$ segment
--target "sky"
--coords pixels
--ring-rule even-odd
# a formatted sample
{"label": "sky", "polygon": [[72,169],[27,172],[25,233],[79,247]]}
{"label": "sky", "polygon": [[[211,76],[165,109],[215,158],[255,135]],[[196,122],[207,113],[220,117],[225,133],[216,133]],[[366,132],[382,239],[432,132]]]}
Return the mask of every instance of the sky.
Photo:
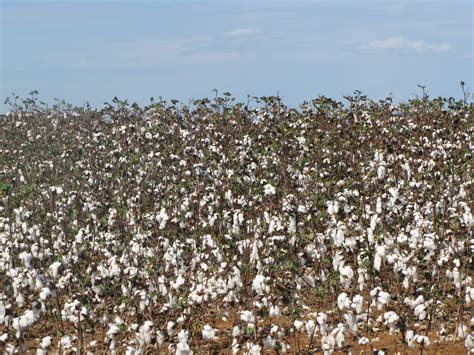
{"label": "sky", "polygon": [[116,97],[146,105],[150,98],[177,99],[185,103],[194,98],[214,97],[213,88],[220,93],[229,91],[241,102],[247,102],[247,95],[260,96],[280,95],[289,106],[295,107],[320,95],[326,95],[339,100],[357,90],[377,100],[392,94],[396,101],[411,99],[422,93],[417,84],[424,85],[430,96],[462,97],[460,80],[473,89],[473,6],[471,1],[300,1],[234,1],[230,0],[210,1],[87,1],[1,0],[1,35],[0,112],[9,111],[3,100],[13,92],[25,97],[31,90],[38,90],[41,101],[53,104],[56,97],[78,106],[88,102],[96,108]]}

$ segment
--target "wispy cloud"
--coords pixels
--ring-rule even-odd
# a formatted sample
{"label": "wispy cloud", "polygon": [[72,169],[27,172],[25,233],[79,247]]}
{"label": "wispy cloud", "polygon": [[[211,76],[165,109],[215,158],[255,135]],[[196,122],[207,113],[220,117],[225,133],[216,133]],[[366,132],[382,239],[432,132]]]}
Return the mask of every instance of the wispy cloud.
{"label": "wispy cloud", "polygon": [[249,37],[257,35],[261,33],[261,31],[259,28],[255,27],[256,28],[237,28],[223,33],[222,36],[228,38],[236,38]]}
{"label": "wispy cloud", "polygon": [[444,43],[438,44],[430,44],[423,41],[414,41],[401,36],[396,36],[370,42],[359,47],[359,49],[364,51],[371,52],[393,52],[405,54],[420,54],[438,52],[444,52],[449,51],[450,47],[449,45]]}
{"label": "wispy cloud", "polygon": [[232,50],[215,48],[212,46],[213,40],[211,37],[201,36],[196,36],[191,38],[171,40],[156,40],[124,41],[108,43],[99,47],[90,47],[85,50],[51,53],[44,60],[50,64],[99,69],[103,68],[144,68],[157,66],[172,63],[190,64],[200,62],[207,62],[227,60],[237,57],[238,53]]}

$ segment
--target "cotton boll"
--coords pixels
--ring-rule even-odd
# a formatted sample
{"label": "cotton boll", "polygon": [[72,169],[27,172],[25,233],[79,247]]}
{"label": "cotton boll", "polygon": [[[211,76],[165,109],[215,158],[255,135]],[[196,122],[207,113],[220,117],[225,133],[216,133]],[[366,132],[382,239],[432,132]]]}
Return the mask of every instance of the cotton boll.
{"label": "cotton boll", "polygon": [[350,330],[354,332],[357,332],[358,327],[357,320],[357,315],[352,312],[344,314],[344,318],[346,321],[347,325],[348,325]]}
{"label": "cotton boll", "polygon": [[424,304],[420,304],[415,307],[414,312],[415,316],[416,316],[420,319],[418,320],[423,320],[425,319],[427,314],[426,313],[426,307]]}
{"label": "cotton boll", "polygon": [[313,335],[316,329],[316,325],[314,321],[312,320],[308,320],[305,325],[305,328],[308,335],[311,336]]}
{"label": "cotton boll", "polygon": [[274,349],[276,345],[276,340],[274,339],[269,335],[268,335],[262,339],[262,343],[264,347],[270,349]]}
{"label": "cotton boll", "polygon": [[337,346],[338,347],[342,347],[342,345],[345,341],[344,332],[345,332],[345,328],[343,324],[341,323],[340,322],[337,326],[331,333],[334,337],[335,342]]}
{"label": "cotton boll", "polygon": [[352,300],[351,308],[355,310],[357,314],[361,314],[363,311],[363,296],[359,295],[355,295]]}
{"label": "cotton boll", "polygon": [[56,279],[58,276],[58,271],[61,265],[62,265],[61,262],[58,261],[53,263],[49,266],[49,271],[52,277]]}
{"label": "cotton boll", "polygon": [[464,344],[468,352],[474,354],[474,335],[470,334],[468,334],[465,339]]}
{"label": "cotton boll", "polygon": [[380,270],[382,260],[385,255],[385,246],[381,245],[377,245],[379,246],[376,246],[376,254],[374,258],[374,267],[377,271],[381,271]]}
{"label": "cotton boll", "polygon": [[327,335],[327,323],[326,325],[327,319],[327,315],[324,313],[318,313],[317,320],[319,327],[320,332],[323,336]]}
{"label": "cotton boll", "polygon": [[352,282],[353,276],[354,278],[354,273],[352,269],[349,265],[344,266],[339,268],[340,276],[340,282],[343,287],[346,291],[350,286]]}
{"label": "cotton boll", "polygon": [[379,181],[383,181],[385,177],[385,170],[386,170],[384,165],[380,165],[377,170],[377,177]]}
{"label": "cotton boll", "polygon": [[337,299],[338,308],[341,310],[343,310],[350,307],[351,304],[348,296],[347,293],[344,292],[340,294]]}
{"label": "cotton boll", "polygon": [[385,323],[389,328],[390,335],[391,334],[393,334],[396,330],[396,324],[399,320],[399,316],[393,311],[389,311],[384,314]]}
{"label": "cotton boll", "polygon": [[323,352],[324,355],[331,355],[333,352],[335,347],[336,341],[333,335],[331,334],[322,337],[321,342],[322,345],[321,345]]}
{"label": "cotton boll", "polygon": [[294,327],[296,331],[298,331],[303,327],[304,323],[302,321],[296,320],[294,322]]}
{"label": "cotton boll", "polygon": [[52,337],[51,336],[47,336],[43,338],[42,339],[40,345],[42,349],[46,349],[50,346],[52,341]]}
{"label": "cotton boll", "polygon": [[261,295],[265,292],[269,292],[270,288],[265,284],[266,279],[263,275],[259,274],[257,275],[256,275],[252,283],[252,288],[257,294]]}
{"label": "cotton boll", "polygon": [[175,331],[175,325],[176,325],[173,321],[169,321],[167,324],[167,333],[169,337],[172,337]]}
{"label": "cotton boll", "polygon": [[203,328],[202,333],[202,338],[205,340],[214,340],[215,336],[215,330],[210,326],[206,324]]}
{"label": "cotton boll", "polygon": [[232,330],[232,337],[234,337],[235,338],[240,336],[241,332],[240,328],[238,326],[234,326]]}
{"label": "cotton boll", "polygon": [[241,314],[240,319],[248,323],[254,323],[254,317],[251,311],[242,311]]}
{"label": "cotton boll", "polygon": [[51,294],[51,292],[49,288],[45,287],[41,289],[39,296],[42,301],[45,301]]}
{"label": "cotton boll", "polygon": [[270,307],[269,312],[269,316],[272,317],[276,317],[280,315],[280,309],[278,305],[273,305],[271,306]]}
{"label": "cotton boll", "polygon": [[383,306],[384,306],[389,303],[390,299],[391,301],[391,296],[387,292],[381,291],[380,291],[378,295],[377,302],[377,308],[378,310],[382,310]]}
{"label": "cotton boll", "polygon": [[276,191],[275,187],[270,184],[266,184],[264,187],[264,194],[267,195],[275,195],[276,193]]}
{"label": "cotton boll", "polygon": [[378,197],[376,203],[376,213],[380,215],[382,212],[382,201],[380,197]]}

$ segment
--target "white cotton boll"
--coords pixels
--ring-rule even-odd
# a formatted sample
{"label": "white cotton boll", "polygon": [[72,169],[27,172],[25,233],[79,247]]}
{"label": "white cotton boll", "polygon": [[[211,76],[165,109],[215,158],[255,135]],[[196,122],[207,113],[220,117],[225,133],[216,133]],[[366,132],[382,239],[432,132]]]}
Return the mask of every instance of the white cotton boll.
{"label": "white cotton boll", "polygon": [[389,328],[390,335],[391,334],[395,333],[395,332],[397,328],[396,324],[399,320],[399,316],[393,311],[389,311],[384,314],[385,323]]}
{"label": "white cotton boll", "polygon": [[343,256],[339,252],[335,254],[332,261],[333,265],[333,268],[336,272],[339,268],[339,266],[343,260]]}
{"label": "white cotton boll", "polygon": [[205,340],[214,340],[215,336],[215,330],[210,326],[206,324],[203,328],[202,333],[202,338]]}
{"label": "white cotton boll", "polygon": [[388,304],[391,299],[391,297],[389,293],[382,291],[380,291],[378,295],[377,302],[378,302],[377,307],[378,310],[382,310],[383,306],[387,304]]}
{"label": "white cotton boll", "polygon": [[343,245],[344,241],[344,230],[340,228],[336,231],[335,230],[334,244],[336,247],[339,246]]}
{"label": "white cotton boll", "polygon": [[251,311],[242,311],[240,312],[241,314],[240,319],[248,323],[254,323],[254,317]]}
{"label": "white cotton boll", "polygon": [[57,278],[58,276],[58,271],[60,266],[62,265],[61,262],[57,261],[58,262],[55,262],[49,266],[49,271],[50,273],[53,278]]}
{"label": "white cotton boll", "polygon": [[374,244],[375,240],[373,230],[370,228],[368,228],[367,231],[367,239],[370,245]]}
{"label": "white cotton boll", "polygon": [[169,337],[172,337],[175,331],[175,323],[173,321],[169,321],[167,324],[167,333]]}
{"label": "white cotton boll", "polygon": [[298,331],[303,327],[304,323],[302,321],[296,320],[294,322],[294,327],[296,330],[297,331]]}
{"label": "white cotton boll", "polygon": [[383,181],[385,177],[385,166],[381,165],[380,165],[377,170],[377,177],[379,181]]}
{"label": "white cotton boll", "polygon": [[67,349],[71,347],[72,345],[71,339],[70,336],[64,336],[60,338],[60,344],[63,349]]}
{"label": "white cotton boll", "polygon": [[362,337],[358,340],[358,344],[361,345],[365,345],[369,343],[370,342],[368,338],[364,337]]}
{"label": "white cotton boll", "polygon": [[355,295],[352,300],[351,308],[355,310],[357,314],[361,314],[363,311],[363,296],[359,295]]}
{"label": "white cotton boll", "polygon": [[459,339],[463,339],[469,333],[468,328],[467,326],[463,324],[459,324],[456,329],[456,337]]}
{"label": "white cotton boll", "polygon": [[273,305],[271,306],[270,307],[269,312],[269,316],[272,317],[276,317],[280,315],[280,309],[278,305]]}
{"label": "white cotton boll", "polygon": [[273,349],[275,348],[276,344],[276,340],[274,339],[269,335],[268,335],[262,339],[262,343],[264,347],[264,348]]}
{"label": "white cotton boll", "polygon": [[324,313],[318,313],[317,320],[319,327],[320,334],[324,336],[327,335],[327,323],[326,325],[327,319],[327,315]]}
{"label": "white cotton boll", "polygon": [[357,332],[358,326],[357,322],[357,318],[356,314],[352,313],[348,313],[344,314],[344,318],[350,330],[354,332]]}
{"label": "white cotton boll", "polygon": [[331,216],[333,216],[335,213],[334,207],[334,203],[331,201],[329,201],[326,203],[327,207],[327,213]]}
{"label": "white cotton boll", "polygon": [[234,326],[232,330],[232,337],[234,337],[235,338],[240,336],[241,332],[240,328],[238,326]]}
{"label": "white cotton boll", "polygon": [[382,212],[382,201],[380,197],[378,197],[376,203],[376,213],[380,215]]}
{"label": "white cotton boll", "polygon": [[264,187],[264,194],[267,195],[275,195],[276,193],[276,191],[275,187],[270,184],[266,184]]}
{"label": "white cotton boll", "polygon": [[172,287],[177,290],[178,289],[183,285],[185,284],[185,280],[181,274],[179,274],[175,282]]}
{"label": "white cotton boll", "polygon": [[314,321],[312,320],[308,320],[305,325],[305,327],[306,331],[309,336],[312,336],[316,330],[316,325]]}
{"label": "white cotton boll", "polygon": [[175,354],[178,355],[191,355],[192,353],[190,346],[186,343],[182,342],[180,342],[176,345],[176,349]]}
{"label": "white cotton boll", "polygon": [[[41,289],[39,296],[42,301],[45,301],[51,294],[51,292],[49,288],[47,287],[45,287]],[[1,325],[1,321],[0,323]]]}
{"label": "white cotton boll", "polygon": [[290,216],[289,220],[288,233],[291,235],[295,235],[297,231],[297,229],[296,216],[292,215],[293,216]]}
{"label": "white cotton boll", "polygon": [[385,246],[381,245],[380,246],[376,246],[376,254],[374,258],[374,267],[377,271],[381,271],[380,270],[382,259],[385,255]]}
{"label": "white cotton boll", "polygon": [[419,335],[415,335],[414,339],[421,345],[425,346],[426,347],[430,345],[430,341],[428,337],[427,336]]}
{"label": "white cotton boll", "polygon": [[409,348],[414,348],[416,345],[416,341],[414,332],[411,330],[407,330],[405,334],[405,340]]}
{"label": "white cotton boll", "polygon": [[416,315],[419,319],[420,320],[424,320],[426,317],[426,307],[424,304],[420,304],[415,307],[414,311],[415,317]]}
{"label": "white cotton boll", "polygon": [[259,274],[257,275],[256,275],[252,283],[252,288],[256,293],[260,295],[264,293],[265,292],[269,292],[269,286],[265,284],[266,279],[263,275]]}
{"label": "white cotton boll", "polygon": [[119,327],[115,324],[111,324],[109,327],[109,330],[106,332],[107,336],[112,337],[120,331]]}
{"label": "white cotton boll", "polygon": [[474,335],[468,334],[465,339],[465,340],[464,344],[468,352],[469,353],[474,354]]}
{"label": "white cotton boll", "polygon": [[351,304],[348,296],[347,293],[343,292],[337,298],[338,309],[343,310],[350,307]]}
{"label": "white cotton boll", "polygon": [[338,324],[338,325],[331,333],[334,337],[335,342],[337,346],[338,347],[342,347],[342,346],[345,341],[344,333],[345,329],[344,325],[341,323]]}
{"label": "white cotton boll", "polygon": [[330,355],[333,353],[335,346],[336,341],[335,340],[334,336],[331,334],[330,334],[326,336],[323,336],[321,340],[323,353],[325,355]]}
{"label": "white cotton boll", "polygon": [[352,269],[349,265],[345,265],[347,266],[340,267],[339,271],[340,273],[340,282],[344,289],[348,290],[352,282],[353,276],[354,278],[354,273]]}
{"label": "white cotton boll", "polygon": [[42,339],[40,344],[41,348],[46,349],[50,346],[52,341],[52,337],[51,336],[47,336],[43,338]]}
{"label": "white cotton boll", "polygon": [[169,219],[169,217],[166,212],[165,208],[162,208],[159,213],[156,217],[156,220],[160,223],[159,228],[160,229],[164,229]]}

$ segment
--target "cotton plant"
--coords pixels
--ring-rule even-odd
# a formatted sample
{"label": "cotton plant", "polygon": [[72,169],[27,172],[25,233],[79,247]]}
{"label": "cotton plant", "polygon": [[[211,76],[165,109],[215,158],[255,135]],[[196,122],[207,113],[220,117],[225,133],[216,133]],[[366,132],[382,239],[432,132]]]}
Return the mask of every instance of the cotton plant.
{"label": "cotton plant", "polygon": [[[154,102],[144,108],[118,100],[100,112],[71,106],[15,110],[3,117],[1,156],[5,156],[0,187],[0,272],[3,276],[0,297],[1,344],[6,352],[23,351],[32,332],[40,340],[51,335],[51,345],[37,343],[38,352],[79,348],[80,336],[95,331],[94,345],[85,342],[86,351],[97,351],[103,342],[109,351],[135,353],[151,349],[189,354],[192,348],[212,345],[211,329],[192,331],[191,324],[213,324],[214,336],[229,336],[229,347],[235,352],[274,350],[287,351],[293,335],[310,338],[327,352],[357,343],[347,334],[357,334],[364,323],[395,333],[401,330],[402,315],[412,314],[418,324],[406,324],[418,332],[407,338],[407,344],[422,348],[429,344],[417,327],[427,326],[432,308],[440,316],[432,319],[432,329],[448,339],[469,344],[469,331],[452,324],[441,326],[439,319],[459,311],[466,320],[473,297],[471,276],[466,272],[473,244],[468,233],[473,223],[469,193],[472,189],[467,162],[470,157],[469,124],[472,113],[464,103],[445,100],[442,108],[429,100],[423,103],[370,103],[356,97],[351,108],[320,98],[294,111],[275,98],[264,99],[258,108],[232,104],[226,97],[211,103],[198,100],[189,106],[173,102]],[[294,311],[290,324],[294,332],[288,336],[281,328],[267,334],[266,322],[288,317]],[[51,316],[61,321],[65,332],[47,334],[39,325],[50,322]],[[313,314],[313,297],[321,298],[320,314]],[[217,325],[209,310],[218,310],[222,322]],[[377,342],[359,335],[360,345]],[[326,140],[327,131],[335,134],[334,139]]]}

